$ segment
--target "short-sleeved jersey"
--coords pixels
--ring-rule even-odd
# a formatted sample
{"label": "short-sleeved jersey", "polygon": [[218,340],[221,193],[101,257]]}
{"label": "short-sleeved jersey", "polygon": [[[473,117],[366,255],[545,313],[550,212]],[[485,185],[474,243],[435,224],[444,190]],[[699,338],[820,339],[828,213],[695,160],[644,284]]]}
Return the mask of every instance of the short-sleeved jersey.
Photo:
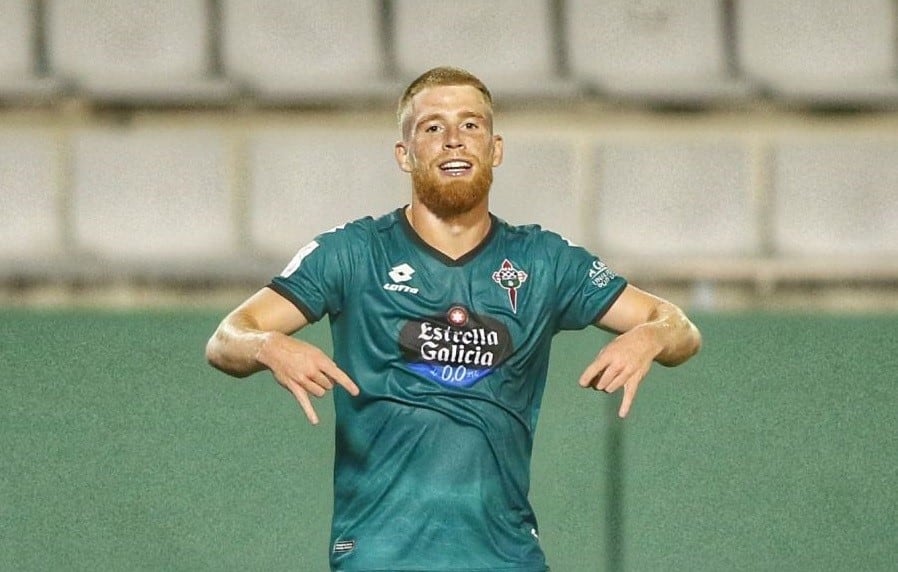
{"label": "short-sleeved jersey", "polygon": [[334,391],[336,430],[331,567],[343,571],[546,571],[546,560],[538,543],[538,525],[528,499],[532,443],[547,373],[551,339],[559,330],[580,329],[596,322],[624,290],[625,282],[588,251],[536,226],[512,226],[491,215],[491,230],[479,246],[458,260],[451,259],[424,243],[410,225],[402,208],[378,219],[364,218],[325,233],[301,249],[270,287],[294,303],[310,322],[329,316],[336,364],[358,384],[361,394],[355,398],[340,390]]}

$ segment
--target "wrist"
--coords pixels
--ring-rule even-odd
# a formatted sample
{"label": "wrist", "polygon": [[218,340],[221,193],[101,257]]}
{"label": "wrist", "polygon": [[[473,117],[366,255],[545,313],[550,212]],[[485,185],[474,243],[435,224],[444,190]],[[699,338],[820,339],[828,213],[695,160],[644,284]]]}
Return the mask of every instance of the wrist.
{"label": "wrist", "polygon": [[668,327],[664,322],[655,321],[644,323],[633,330],[640,336],[640,343],[646,350],[652,360],[656,360],[664,351],[666,347],[664,342],[665,332]]}
{"label": "wrist", "polygon": [[257,337],[257,342],[254,357],[255,361],[266,368],[271,368],[272,359],[276,349],[279,340],[279,336],[284,336],[280,332],[274,331],[260,332]]}

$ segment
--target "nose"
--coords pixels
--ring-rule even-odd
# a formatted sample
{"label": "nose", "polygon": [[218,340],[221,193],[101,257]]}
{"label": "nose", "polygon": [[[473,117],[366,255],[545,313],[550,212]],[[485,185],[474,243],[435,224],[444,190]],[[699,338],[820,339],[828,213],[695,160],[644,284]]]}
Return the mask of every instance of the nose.
{"label": "nose", "polygon": [[459,130],[454,127],[449,127],[445,132],[444,148],[452,150],[462,148],[464,145],[459,135]]}

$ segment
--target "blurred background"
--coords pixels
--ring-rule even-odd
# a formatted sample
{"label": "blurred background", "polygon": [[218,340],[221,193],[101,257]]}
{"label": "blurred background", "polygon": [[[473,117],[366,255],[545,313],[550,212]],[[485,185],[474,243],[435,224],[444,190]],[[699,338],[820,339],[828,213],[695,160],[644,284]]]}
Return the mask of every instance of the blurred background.
{"label": "blurred background", "polygon": [[[334,419],[328,397],[317,403],[322,426],[309,427],[294,402],[264,373],[237,384],[205,365],[202,347],[226,311],[266,283],[315,234],[357,217],[387,212],[408,202],[410,183],[394,164],[395,104],[407,82],[434,65],[464,66],[484,80],[496,99],[496,130],[505,137],[505,163],[495,171],[491,210],[513,223],[538,222],[593,250],[632,282],[683,305],[704,334],[700,356],[678,369],[654,368],[626,422],[615,419],[620,397],[578,391],[575,380],[609,336],[599,331],[563,333],[556,339],[535,447],[532,496],[552,570],[563,572],[642,570],[898,570],[898,357],[898,1],[887,0],[0,0],[0,570],[326,570]],[[298,334],[330,351],[326,322]]]}
{"label": "blurred background", "polygon": [[384,212],[408,201],[409,184],[392,161],[396,100],[407,82],[432,65],[463,66],[483,78],[497,99],[497,130],[506,137],[506,162],[497,170],[492,210],[511,222],[538,222],[599,253],[618,271],[643,284],[666,283],[680,301],[711,308],[812,305],[837,309],[898,307],[898,10],[893,0],[492,0],[343,0],[331,2],[292,0],[3,0],[0,4],[0,278],[4,303],[147,303],[168,289],[180,300],[192,290],[223,292],[267,280],[314,234],[359,216]]}

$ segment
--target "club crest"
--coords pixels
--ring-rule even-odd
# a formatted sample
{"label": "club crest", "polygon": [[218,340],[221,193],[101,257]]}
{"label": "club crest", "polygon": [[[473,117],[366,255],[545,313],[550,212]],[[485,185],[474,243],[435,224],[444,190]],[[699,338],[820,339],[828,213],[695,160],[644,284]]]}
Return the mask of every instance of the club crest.
{"label": "club crest", "polygon": [[507,292],[512,311],[516,314],[517,306],[517,300],[518,290],[527,279],[528,275],[525,271],[516,269],[508,259],[504,259],[500,268],[492,274],[492,280],[507,291]]}

